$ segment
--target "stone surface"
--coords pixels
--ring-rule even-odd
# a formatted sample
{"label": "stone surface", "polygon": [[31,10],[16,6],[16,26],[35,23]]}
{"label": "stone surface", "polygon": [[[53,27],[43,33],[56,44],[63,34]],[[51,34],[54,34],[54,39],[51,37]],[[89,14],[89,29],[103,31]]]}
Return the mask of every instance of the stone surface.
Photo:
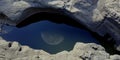
{"label": "stone surface", "polygon": [[[26,12],[30,14],[27,14],[23,12],[29,8],[59,8],[64,9],[70,12],[72,16],[73,16],[78,19],[78,23],[79,22],[87,27],[94,32],[96,32],[100,35],[103,36],[107,34],[110,34],[111,37],[108,38],[112,38],[114,39],[116,43],[115,45],[116,49],[120,51],[120,8],[119,10],[120,6],[120,0],[0,0],[0,13],[3,13],[1,14],[0,15],[0,22],[1,22],[0,26],[2,26],[2,24],[8,24],[14,26],[18,23],[20,22],[17,22],[23,19],[24,19],[24,15],[28,15],[29,16],[34,13],[37,13],[37,11],[28,12]],[[5,17],[7,18],[2,18],[3,15],[7,16]]]}
{"label": "stone surface", "polygon": [[[103,36],[107,34],[110,34],[111,37],[108,37],[110,38],[112,37],[115,41],[116,43],[115,45],[116,49],[120,51],[120,0],[0,0],[0,26],[2,26],[2,24],[8,24],[14,26],[19,22],[16,22],[21,20],[21,18],[24,19],[23,17],[20,16],[24,15],[24,11],[29,8],[59,8],[64,9],[70,12],[72,16],[73,16],[78,19],[78,22],[82,23],[91,30],[98,33],[99,35]],[[50,55],[49,53],[45,52],[42,50],[34,50],[26,46],[22,46],[20,45],[16,42],[7,42],[3,40],[0,40],[0,60],[37,60],[57,60],[55,59],[66,60],[87,60],[91,59],[94,60],[106,60],[104,59],[113,60],[119,60],[120,58],[119,58],[120,56],[116,55],[111,56],[103,50],[105,49],[100,46],[95,44],[88,44],[78,43],[76,44],[74,49],[71,51],[70,52],[64,51],[54,55]],[[30,14],[37,12],[35,11],[31,12],[27,12]]]}
{"label": "stone surface", "polygon": [[111,55],[104,51],[106,50],[101,46],[93,43],[86,43],[88,44],[77,42],[74,47],[73,50],[69,51],[63,51],[56,54],[50,54],[46,52],[43,50],[35,50],[27,46],[21,46],[19,43],[15,42],[8,42],[4,40],[1,38],[0,39],[0,60],[120,60],[120,55]]}

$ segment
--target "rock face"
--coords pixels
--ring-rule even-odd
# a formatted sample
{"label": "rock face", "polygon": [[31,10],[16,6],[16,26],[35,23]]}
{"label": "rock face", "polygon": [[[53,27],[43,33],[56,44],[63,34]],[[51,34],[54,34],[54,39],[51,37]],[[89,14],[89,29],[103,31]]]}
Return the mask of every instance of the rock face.
{"label": "rock face", "polygon": [[[28,17],[33,14],[40,12],[38,11],[32,10],[32,12],[28,9],[33,8],[48,8],[63,9],[69,11],[69,13],[67,12],[69,14],[79,20],[77,20],[77,21],[84,25],[94,32],[96,32],[100,35],[103,36],[108,34],[110,35],[109,40],[112,38],[114,39],[116,43],[115,46],[118,51],[120,51],[120,0],[0,0],[0,26],[2,26],[4,24],[13,25],[11,26],[16,26],[18,22],[22,20],[20,19],[24,19],[23,15],[27,15],[27,17]],[[4,40],[0,40],[0,60],[120,60],[120,56],[118,55],[110,55],[106,52],[105,52],[104,48],[99,45],[91,43],[87,44],[81,43],[76,43],[76,44],[73,49],[74,50],[69,51],[65,51],[55,54],[50,54],[42,50],[35,50],[30,48],[26,46],[22,46],[20,45],[16,42],[7,42]],[[27,14],[26,12],[27,9]]]}
{"label": "rock face", "polygon": [[[0,24],[1,22],[0,26],[2,26],[2,24],[8,24],[13,26],[17,25],[17,23],[26,17],[23,17],[24,15],[28,17],[33,14],[40,12],[38,11],[33,10],[35,9],[29,10],[31,8],[52,8],[59,9],[57,8],[63,9],[69,11],[68,15],[70,12],[71,14],[71,15],[77,19],[78,19],[77,21],[84,25],[94,32],[97,32],[99,35],[104,36],[108,34],[111,36],[107,38],[110,40],[112,38],[114,39],[116,43],[115,45],[116,49],[120,51],[120,9],[119,9],[120,7],[119,2],[120,4],[120,0],[0,0]],[[27,13],[25,12],[27,9]],[[3,17],[4,15],[4,19]]]}
{"label": "rock face", "polygon": [[50,54],[42,50],[36,50],[29,48],[31,47],[25,46],[21,46],[19,43],[15,42],[7,42],[1,38],[0,41],[0,60],[120,60],[120,56],[118,55],[109,55],[106,51],[105,53],[105,49],[101,46],[93,43],[84,44],[84,43],[77,42],[74,47],[73,50],[69,51],[70,52],[66,51],[63,51],[56,54]]}

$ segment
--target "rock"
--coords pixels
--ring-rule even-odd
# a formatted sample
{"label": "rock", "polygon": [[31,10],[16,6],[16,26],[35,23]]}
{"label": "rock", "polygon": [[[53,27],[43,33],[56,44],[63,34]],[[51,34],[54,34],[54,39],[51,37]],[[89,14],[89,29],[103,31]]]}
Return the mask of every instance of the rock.
{"label": "rock", "polygon": [[104,51],[106,50],[101,46],[97,44],[93,43],[86,43],[88,44],[77,42],[74,47],[73,50],[69,51],[63,51],[56,54],[48,54],[50,53],[43,51],[45,50],[35,50],[27,46],[21,46],[19,43],[15,42],[8,42],[4,40],[0,40],[0,60],[118,60],[120,59],[120,55],[111,55]]}
{"label": "rock", "polygon": [[[120,50],[120,11],[119,6],[120,8],[119,2],[120,0],[93,0],[95,1],[91,0],[92,1],[88,0],[0,0],[0,12],[3,14],[1,15],[0,13],[0,16],[1,16],[5,15],[7,19],[6,20],[1,18],[2,17],[0,17],[0,21],[4,22],[1,24],[8,24],[14,26],[22,20],[25,19],[25,16],[28,17],[33,14],[40,12],[33,9],[32,12],[28,10],[30,9],[28,8],[51,8],[58,9],[58,8],[69,11],[69,13],[67,11],[68,15],[70,12],[71,16],[72,16],[79,20],[78,21],[79,23],[84,25],[92,31],[97,33],[101,36],[106,36],[104,35],[109,34],[111,37],[108,38],[113,38],[115,42],[115,45],[114,45],[119,52]],[[27,13],[24,12],[27,10]]]}
{"label": "rock", "polygon": [[[82,23],[87,27],[94,32],[96,32],[100,35],[103,36],[107,34],[110,34],[112,38],[114,38],[114,39],[116,43],[115,45],[116,49],[120,51],[120,3],[119,5],[120,0],[90,0],[92,1],[88,0],[21,0],[0,0],[0,23],[4,24],[8,24],[14,26],[18,24],[21,19],[21,18],[24,19],[23,17],[20,16],[24,15],[24,11],[28,9],[29,8],[50,8],[57,8],[64,9],[70,12],[72,16],[73,16],[78,19],[78,22]],[[76,43],[76,44],[72,50],[68,52],[69,51],[63,51],[56,54],[50,54],[46,52],[43,50],[35,50],[27,46],[21,46],[19,43],[15,42],[8,42],[0,38],[0,60],[120,60],[120,56],[118,55],[112,55],[108,54],[102,46],[92,43],[84,44],[86,43]],[[29,13],[32,14],[36,12],[37,11],[33,11]],[[4,19],[3,17],[4,15]]]}
{"label": "rock", "polygon": [[102,46],[94,44],[95,43],[90,43],[86,44],[82,43],[76,43],[76,46],[75,44],[74,49],[69,53],[73,54],[74,57],[74,55],[79,57],[83,59],[84,60],[104,60],[108,58],[109,58],[109,54],[105,52],[105,50]]}
{"label": "rock", "polygon": [[113,60],[119,60],[120,58],[120,56],[118,55],[117,55],[110,56],[110,59]]}

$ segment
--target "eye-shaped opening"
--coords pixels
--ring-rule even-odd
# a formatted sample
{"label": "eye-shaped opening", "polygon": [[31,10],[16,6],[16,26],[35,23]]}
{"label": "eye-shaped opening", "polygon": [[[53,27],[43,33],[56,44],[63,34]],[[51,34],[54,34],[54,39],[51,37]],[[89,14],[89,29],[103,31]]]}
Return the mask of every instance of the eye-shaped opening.
{"label": "eye-shaped opening", "polygon": [[[16,40],[20,43],[24,45],[27,45],[35,49],[42,49],[50,53],[56,53],[64,50],[68,50],[68,51],[72,50],[72,49],[76,42],[91,43],[95,43],[103,45],[106,48],[107,52],[111,53],[111,54],[117,53],[113,47],[113,43],[110,42],[108,46],[108,44],[105,44],[109,42],[105,40],[108,38],[110,38],[109,34],[106,34],[105,37],[99,36],[97,33],[93,32],[87,28],[85,26],[72,16],[67,13],[67,11],[59,9],[53,9],[49,8],[45,9],[35,8],[30,8],[25,11],[23,15],[18,22],[19,23],[15,26],[18,28],[16,28],[11,32],[7,34],[3,35],[2,35],[4,39],[11,41],[16,41]],[[111,52],[112,50],[112,53]]]}

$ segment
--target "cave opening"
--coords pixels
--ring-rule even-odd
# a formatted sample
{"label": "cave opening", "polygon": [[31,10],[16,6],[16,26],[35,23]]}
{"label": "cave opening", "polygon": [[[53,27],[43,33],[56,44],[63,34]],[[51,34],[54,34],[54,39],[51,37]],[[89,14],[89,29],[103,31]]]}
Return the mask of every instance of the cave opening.
{"label": "cave opening", "polygon": [[[68,15],[63,14],[62,12],[58,13],[48,12],[42,12],[34,14],[19,22],[16,26],[17,27],[14,27],[12,31],[6,34],[1,35],[3,38],[9,41],[17,41],[21,44],[23,45],[27,45],[31,47],[31,48],[38,49],[42,49],[50,53],[54,54],[61,51],[65,50],[69,51],[73,49],[73,45],[74,46],[76,42],[91,43],[95,43],[103,45],[104,48],[105,46],[106,51],[110,53],[111,54],[115,54],[117,53],[118,55],[118,51],[116,51],[113,47],[113,43],[106,41],[106,37],[102,37],[97,34],[98,33],[93,32],[87,28],[83,25],[78,22],[77,20],[72,17]],[[105,43],[109,43],[109,45],[107,44]],[[111,49],[108,49],[109,48]]]}

